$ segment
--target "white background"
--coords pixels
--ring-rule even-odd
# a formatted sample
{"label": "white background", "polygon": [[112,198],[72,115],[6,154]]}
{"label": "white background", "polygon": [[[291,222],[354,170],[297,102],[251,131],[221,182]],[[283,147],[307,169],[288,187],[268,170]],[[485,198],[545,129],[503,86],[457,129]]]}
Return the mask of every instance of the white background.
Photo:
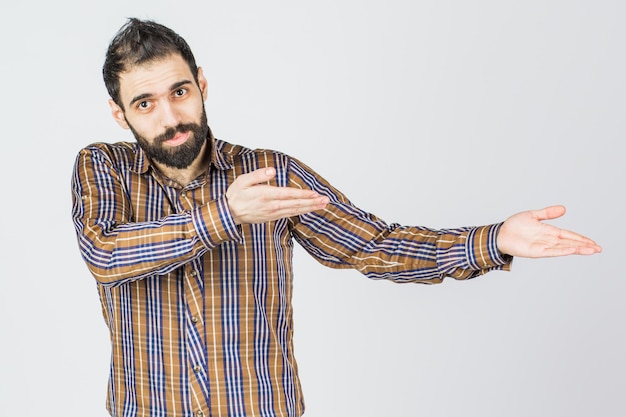
{"label": "white background", "polygon": [[0,115],[1,119],[0,172],[2,182],[0,276],[0,416],[103,416],[110,348],[94,282],[79,255],[70,216],[70,177],[76,152],[90,142],[132,139],[110,117],[101,71],[105,50],[114,33],[131,16],[154,19],[173,28],[188,40],[210,83],[207,113],[215,136],[245,146],[278,149],[305,161],[362,207],[392,222],[447,227],[495,223],[518,211],[559,203],[568,206],[568,215],[552,223],[589,235],[605,247],[602,255],[541,260],[516,259],[511,273],[495,272],[471,282],[448,281],[435,287],[370,281],[356,272],[325,269],[299,250],[296,257],[295,304],[296,348],[307,406],[306,417],[361,416],[626,416],[625,282],[619,260],[624,257],[624,168],[626,3],[619,0],[418,0],[112,1],[23,1],[4,2],[0,8]]}

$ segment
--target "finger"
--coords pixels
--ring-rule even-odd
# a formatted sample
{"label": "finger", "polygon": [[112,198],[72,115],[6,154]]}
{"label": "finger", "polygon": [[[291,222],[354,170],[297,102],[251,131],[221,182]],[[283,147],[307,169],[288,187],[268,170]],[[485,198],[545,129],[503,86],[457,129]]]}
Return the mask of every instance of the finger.
{"label": "finger", "polygon": [[583,236],[574,236],[566,238],[560,237],[557,243],[557,245],[577,247],[590,247],[601,248],[592,240]]}
{"label": "finger", "polygon": [[273,178],[276,174],[275,168],[269,167],[267,168],[262,168],[258,169],[246,174],[239,176],[238,179],[242,184],[244,186],[248,187],[267,182]]}
{"label": "finger", "polygon": [[274,200],[274,207],[275,211],[287,211],[285,212],[294,211],[305,211],[305,212],[324,207],[329,203],[329,199],[326,197],[317,197],[317,198],[278,200]]}
{"label": "finger", "polygon": [[561,205],[555,205],[553,206],[549,206],[544,208],[540,210],[536,210],[532,211],[533,215],[540,221],[546,220],[550,220],[558,218],[564,215],[566,211],[565,207]]}
{"label": "finger", "polygon": [[595,247],[582,247],[577,249],[576,253],[580,255],[590,255],[602,252],[602,248],[598,246]]}
{"label": "finger", "polygon": [[269,201],[278,200],[306,200],[310,199],[319,198],[320,196],[316,191],[291,187],[264,186],[264,198]]}
{"label": "finger", "polygon": [[558,245],[545,248],[542,253],[541,257],[551,257],[573,255],[575,254],[580,255],[590,255],[601,252],[601,248],[599,246],[591,245],[566,245]]}
{"label": "finger", "polygon": [[568,230],[563,229],[559,229],[559,238],[583,243],[598,246],[595,241],[585,236],[575,232]]}
{"label": "finger", "polygon": [[291,217],[307,213],[325,208],[329,201],[328,197],[319,197],[314,199],[279,200],[275,200],[272,212],[272,216],[278,218]]}
{"label": "finger", "polygon": [[556,257],[572,255],[577,252],[577,248],[568,246],[567,247],[557,246],[550,246],[552,247],[547,247],[542,250],[537,256],[531,256],[534,257]]}

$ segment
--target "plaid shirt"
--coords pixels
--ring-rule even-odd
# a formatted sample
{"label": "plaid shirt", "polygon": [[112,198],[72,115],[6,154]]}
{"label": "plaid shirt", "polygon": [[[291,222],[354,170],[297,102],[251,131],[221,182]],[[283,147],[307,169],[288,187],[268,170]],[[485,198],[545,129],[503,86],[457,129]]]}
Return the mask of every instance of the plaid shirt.
{"label": "plaid shirt", "polygon": [[[439,283],[447,276],[459,279],[471,278],[494,269],[509,269],[511,258],[501,256],[496,247],[496,238],[500,225],[439,230],[389,224],[351,204],[347,198],[304,164],[282,153],[264,150],[251,150],[209,137],[214,147],[208,172],[182,188],[158,173],[137,143],[93,144],[80,151],[72,174],[73,219],[82,256],[97,282],[104,319],[109,329],[112,348],[107,407],[112,416],[301,416],[305,410],[292,341],[292,255],[294,239],[323,265],[338,268],[353,268],[374,279],[388,279],[396,282]],[[225,196],[227,188],[239,175],[270,165],[278,172],[271,185],[313,189],[331,199],[325,210],[263,224],[235,226]]]}

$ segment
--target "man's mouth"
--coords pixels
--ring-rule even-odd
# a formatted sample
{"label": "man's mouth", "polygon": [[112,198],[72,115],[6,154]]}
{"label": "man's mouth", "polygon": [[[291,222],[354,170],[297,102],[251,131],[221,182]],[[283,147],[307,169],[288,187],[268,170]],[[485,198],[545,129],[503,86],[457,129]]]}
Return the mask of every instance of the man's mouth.
{"label": "man's mouth", "polygon": [[191,134],[190,130],[185,132],[178,132],[170,139],[163,142],[168,145],[173,147],[178,146],[186,142]]}

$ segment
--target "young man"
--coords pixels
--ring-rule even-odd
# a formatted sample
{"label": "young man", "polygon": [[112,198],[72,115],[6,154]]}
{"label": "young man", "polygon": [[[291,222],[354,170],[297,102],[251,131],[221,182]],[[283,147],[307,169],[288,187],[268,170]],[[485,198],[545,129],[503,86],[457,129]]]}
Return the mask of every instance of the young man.
{"label": "young man", "polygon": [[336,268],[354,268],[373,279],[389,279],[398,282],[439,283],[446,277],[468,279],[495,269],[508,269],[513,256],[540,257],[598,253],[601,249],[589,238],[542,223],[565,214],[561,206],[519,213],[500,223],[486,226],[439,230],[390,224],[352,205],[346,197],[303,163],[279,152],[246,149],[214,138],[207,124],[204,103],[207,97],[207,82],[187,43],[171,30],[154,22],[131,19],[118,33],[109,46],[103,71],[113,117],[123,128],[131,130],[138,143],[92,144],[78,153],[73,178],[73,214],[80,250],[98,285],[104,318],[110,331],[112,355],[107,407],[112,416],[158,415],[203,416],[300,416],[305,411],[292,344],[292,247],[294,239],[322,264]]}

